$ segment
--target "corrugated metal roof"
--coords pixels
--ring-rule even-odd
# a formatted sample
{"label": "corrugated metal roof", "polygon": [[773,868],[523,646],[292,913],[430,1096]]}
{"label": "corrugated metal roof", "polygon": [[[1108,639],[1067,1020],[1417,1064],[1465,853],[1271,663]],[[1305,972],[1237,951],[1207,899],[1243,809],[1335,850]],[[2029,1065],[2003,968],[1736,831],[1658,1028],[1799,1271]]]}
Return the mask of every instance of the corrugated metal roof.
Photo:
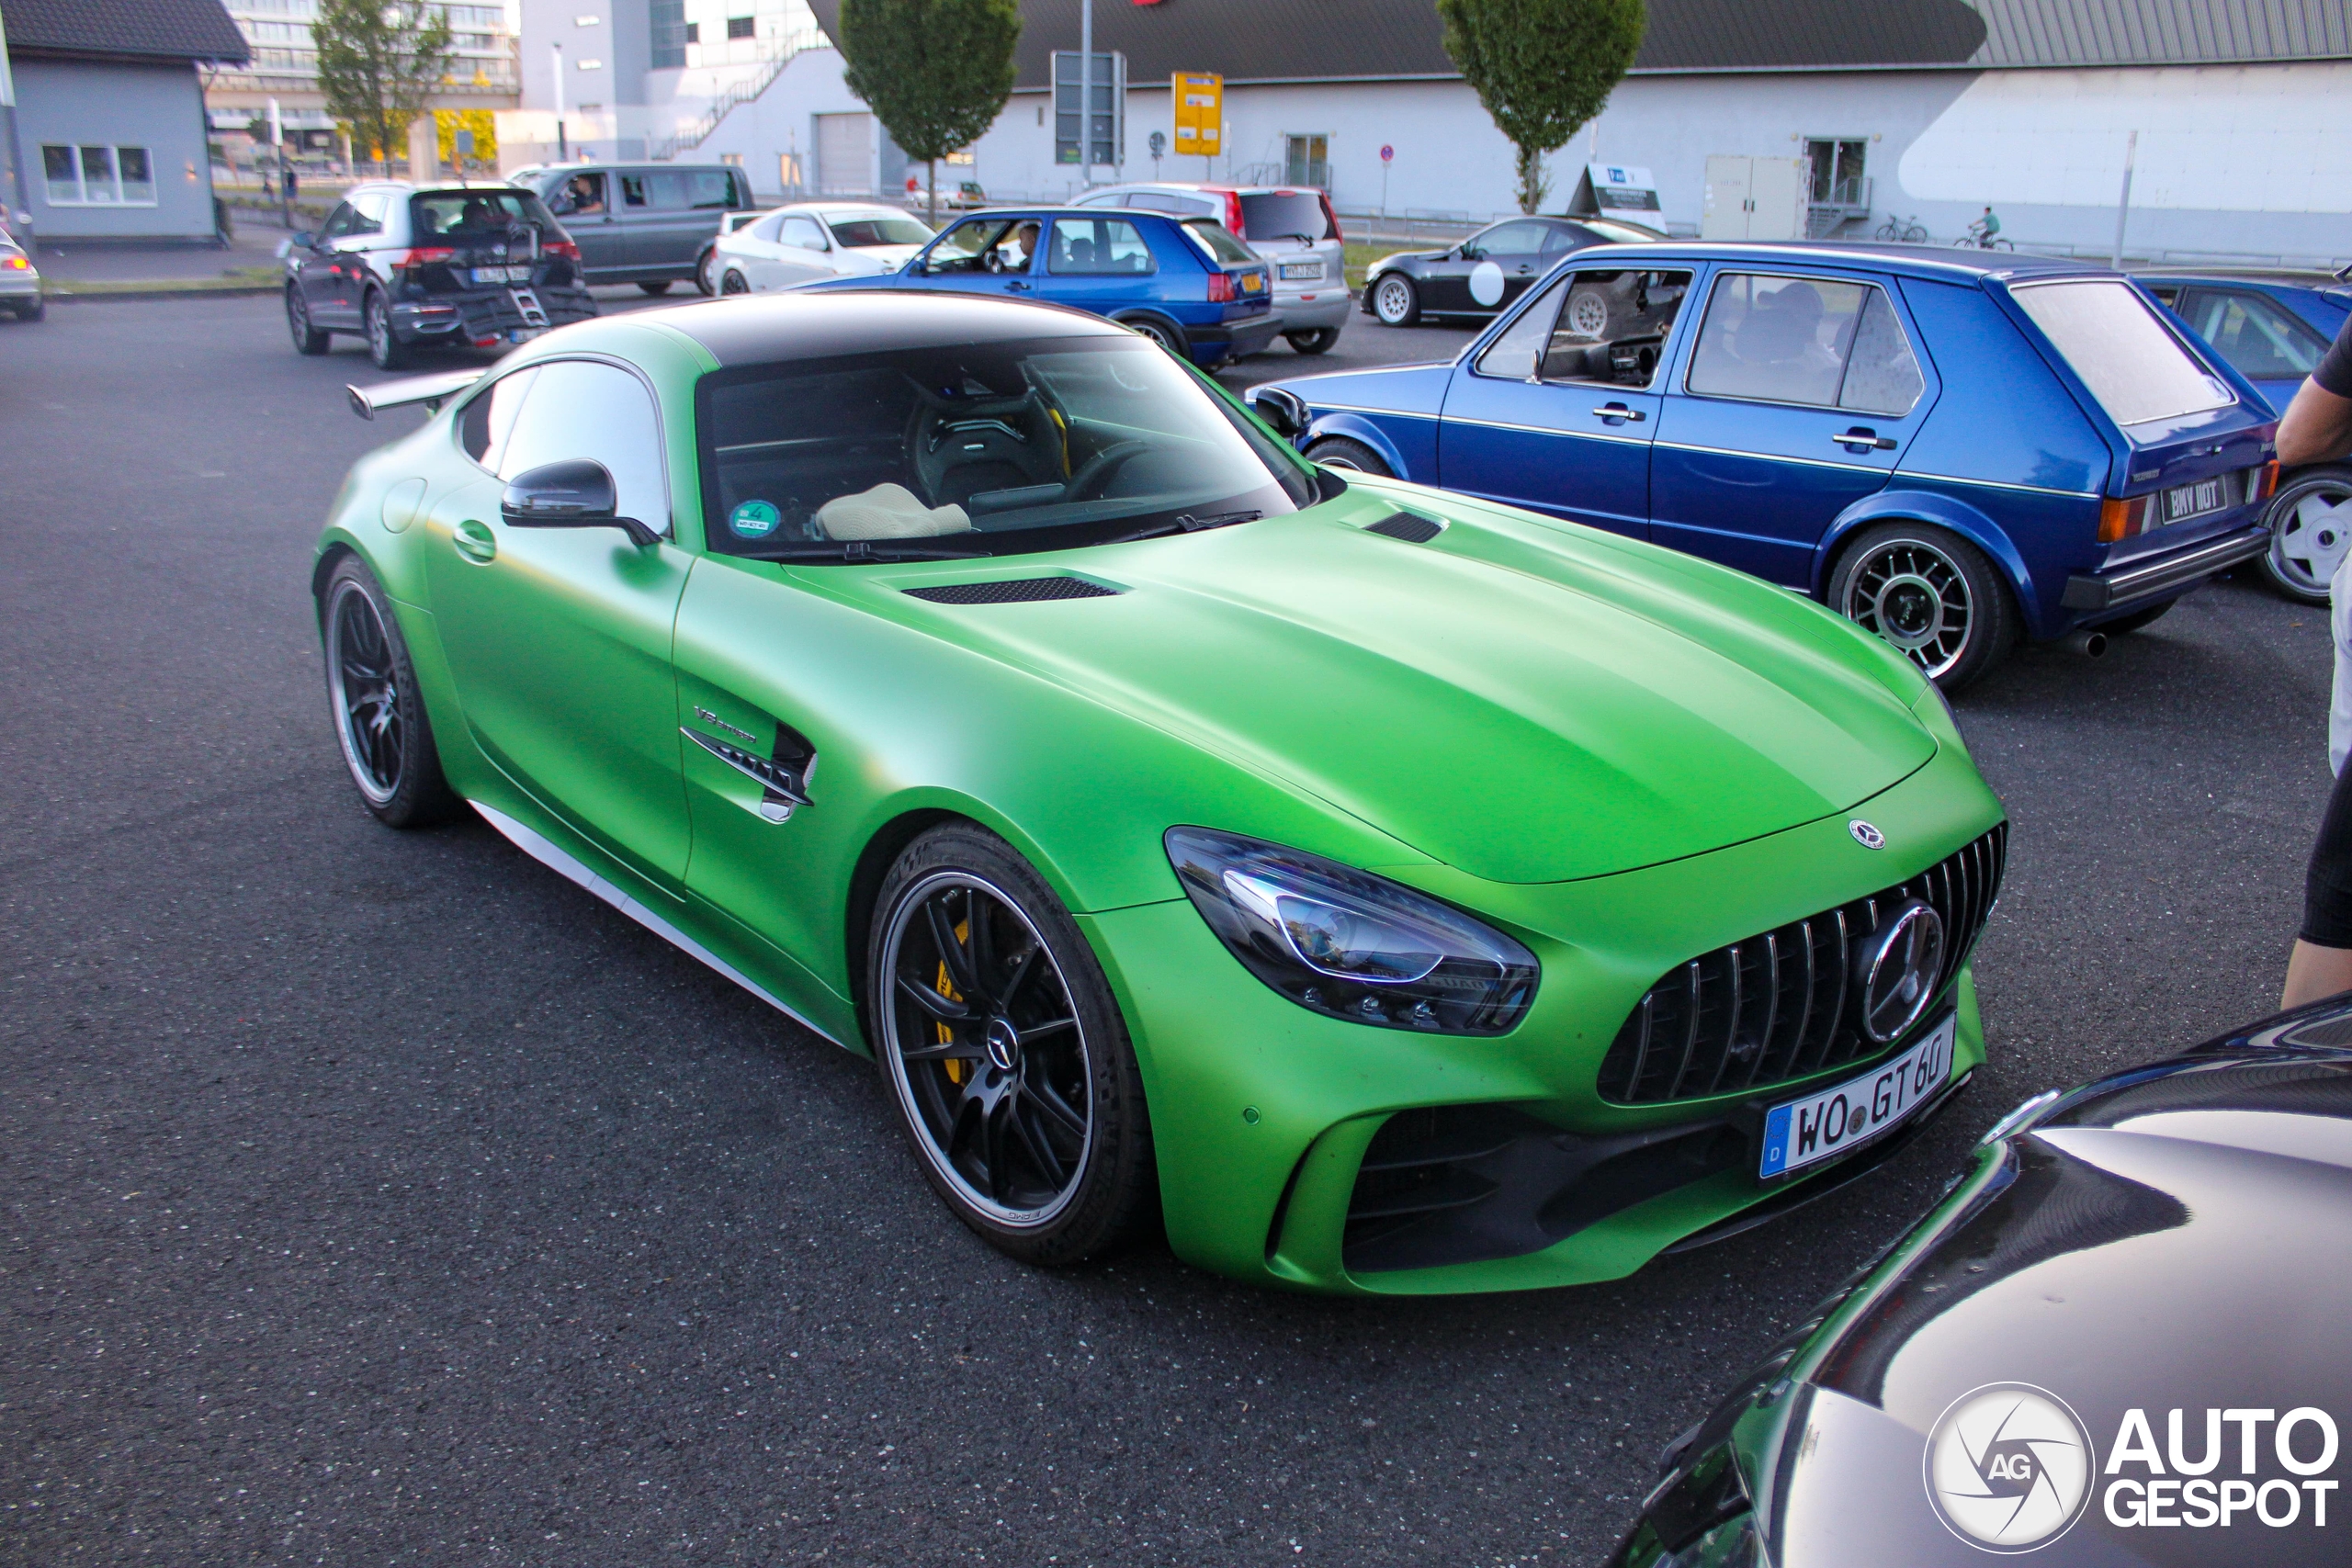
{"label": "corrugated metal roof", "polygon": [[107,57],[242,62],[249,58],[248,45],[219,0],[0,0],[10,54],[37,51]]}
{"label": "corrugated metal roof", "polygon": [[[2352,58],[2352,0],[1650,0],[1648,31],[1633,70],[1639,73],[2228,63]],[[1154,5],[1096,0],[1093,32],[1097,51],[1125,52],[1133,84],[1161,82],[1177,70],[1216,71],[1234,84],[1456,76],[1431,0],[1159,0]],[[1051,50],[1078,48],[1080,0],[1022,0],[1023,29],[1016,55],[1018,84],[1025,91],[1046,87]],[[832,32],[842,0],[811,0],[820,26]]]}

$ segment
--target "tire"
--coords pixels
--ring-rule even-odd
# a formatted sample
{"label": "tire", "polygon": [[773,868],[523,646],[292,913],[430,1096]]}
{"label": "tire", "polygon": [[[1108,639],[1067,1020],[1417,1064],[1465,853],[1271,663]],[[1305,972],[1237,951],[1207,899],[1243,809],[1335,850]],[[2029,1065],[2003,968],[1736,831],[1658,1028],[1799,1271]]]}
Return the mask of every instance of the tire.
{"label": "tire", "polygon": [[394,829],[416,828],[446,821],[458,813],[462,804],[446,784],[413,663],[390,603],[373,574],[358,557],[346,555],[332,570],[320,599],[320,615],[330,713],[346,768],[367,807],[379,821]]}
{"label": "tire", "polygon": [[2144,607],[2110,621],[2097,624],[2092,629],[2111,637],[2122,636],[2136,632],[2154,623],[2173,608],[2177,600],[2166,600],[2156,604]]}
{"label": "tire", "polygon": [[1326,467],[1347,471],[1357,471],[1378,477],[1397,477],[1377,452],[1364,444],[1345,437],[1329,436],[1315,442],[1304,454],[1312,461]]}
{"label": "tire", "polygon": [[1564,328],[1572,337],[1594,343],[1604,342],[1609,335],[1613,310],[1607,294],[1598,288],[1580,288],[1571,292],[1560,319]]}
{"label": "tire", "polygon": [[1285,340],[1294,351],[1301,355],[1320,355],[1337,344],[1340,334],[1339,328],[1324,328],[1306,332],[1283,333]]}
{"label": "tire", "polygon": [[657,281],[640,281],[636,285],[642,292],[650,296],[660,296],[668,293],[673,286],[673,280],[659,280]]}
{"label": "tire", "polygon": [[1119,323],[1148,338],[1179,359],[1190,360],[1189,345],[1180,327],[1157,317],[1138,316],[1122,320]]}
{"label": "tire", "polygon": [[695,282],[698,292],[705,297],[714,296],[717,291],[717,280],[713,272],[713,265],[716,260],[715,247],[707,247],[696,259]]}
{"label": "tire", "polygon": [[1381,276],[1371,286],[1370,297],[1373,316],[1384,325],[1401,328],[1416,325],[1421,317],[1417,287],[1410,278],[1396,272]]}
{"label": "tire", "polygon": [[1869,527],[1845,550],[1831,581],[1828,605],[1901,650],[1946,693],[1958,692],[1980,679],[2003,659],[2016,637],[2019,618],[2008,587],[1982,550],[1952,532],[1934,525],[1898,523]]}
{"label": "tire", "polygon": [[298,287],[289,286],[286,291],[285,303],[290,334],[298,354],[315,356],[327,353],[331,344],[332,333],[317,329],[311,325],[306,299]]}
{"label": "tire", "polygon": [[718,292],[723,298],[747,295],[752,292],[748,282],[741,272],[730,267],[723,275],[719,283]]}
{"label": "tire", "polygon": [[2330,600],[2329,575],[2316,557],[2342,549],[2345,536],[2352,531],[2352,466],[2332,465],[2298,469],[2286,476],[2266,513],[2271,531],[2270,546],[2261,561],[2266,575],[2277,591],[2296,603],[2325,605]]}
{"label": "tire", "polygon": [[1133,1239],[1157,1218],[1158,1179],[1148,1109],[1125,1025],[1090,947],[1057,897],[1004,840],[970,823],[950,823],[922,835],[898,858],[880,888],[871,931],[867,998],[871,1042],[886,1087],[928,1181],[962,1221],[999,1250],[1027,1264],[1065,1267],[1102,1256]]}
{"label": "tire", "polygon": [[362,308],[369,360],[379,368],[390,371],[406,368],[413,363],[414,352],[397,339],[390,321],[389,300],[379,292],[369,292]]}
{"label": "tire", "polygon": [[45,319],[45,296],[36,296],[29,300],[12,302],[12,308],[17,319],[22,321],[38,321]]}

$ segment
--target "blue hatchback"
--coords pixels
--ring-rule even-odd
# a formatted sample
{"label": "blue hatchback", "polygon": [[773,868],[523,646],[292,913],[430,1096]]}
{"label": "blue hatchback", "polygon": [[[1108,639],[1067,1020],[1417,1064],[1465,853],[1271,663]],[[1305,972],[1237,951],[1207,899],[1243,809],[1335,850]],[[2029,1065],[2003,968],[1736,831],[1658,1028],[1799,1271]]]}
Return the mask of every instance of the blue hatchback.
{"label": "blue hatchback", "polygon": [[2276,419],[2249,385],[2123,276],[2018,255],[1945,257],[1911,247],[1667,243],[1586,250],[1564,264],[1450,364],[1322,375],[1254,389],[1257,405],[1317,461],[1407,477],[1684,549],[1809,593],[1885,637],[1949,690],[1977,679],[2020,637],[2052,639],[2086,625],[2118,632],[2145,625],[2215,572],[2265,551],[2262,505],[2275,479]]}
{"label": "blue hatchback", "polygon": [[1117,321],[1206,368],[1263,350],[1280,329],[1266,265],[1213,219],[1187,219],[1134,209],[1009,208],[971,215],[948,227],[896,273],[814,283],[808,288],[888,288],[977,293],[1069,306]]}

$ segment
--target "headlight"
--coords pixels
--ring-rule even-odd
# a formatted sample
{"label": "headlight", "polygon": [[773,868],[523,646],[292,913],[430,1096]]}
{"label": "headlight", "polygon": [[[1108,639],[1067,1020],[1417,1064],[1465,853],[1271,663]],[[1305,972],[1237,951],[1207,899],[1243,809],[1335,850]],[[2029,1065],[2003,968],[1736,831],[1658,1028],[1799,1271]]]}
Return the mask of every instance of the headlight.
{"label": "headlight", "polygon": [[1184,890],[1213,931],[1253,975],[1283,996],[1315,1011],[1361,1023],[1434,1032],[1492,1035],[1516,1025],[1532,1001],[1541,970],[1533,954],[1514,940],[1421,893],[1328,860],[1252,839],[1196,828],[1174,828],[1165,835],[1166,848]]}

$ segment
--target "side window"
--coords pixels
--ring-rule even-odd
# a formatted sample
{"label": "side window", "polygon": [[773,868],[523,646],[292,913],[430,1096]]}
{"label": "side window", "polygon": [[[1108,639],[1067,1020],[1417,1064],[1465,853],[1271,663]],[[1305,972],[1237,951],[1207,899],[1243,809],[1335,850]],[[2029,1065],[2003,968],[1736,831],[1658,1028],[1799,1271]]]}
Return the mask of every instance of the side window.
{"label": "side window", "polygon": [[1694,276],[1689,270],[1577,270],[1566,276],[1567,295],[1545,352],[1541,375],[1547,381],[1599,384],[1644,390],[1653,384],[1665,345]]}
{"label": "side window", "polygon": [[322,227],[317,237],[325,242],[342,237],[354,231],[353,226],[357,220],[357,215],[348,201],[337,204]]}
{"label": "side window", "polygon": [[461,446],[475,462],[495,473],[516,415],[538,370],[535,366],[500,378],[469,401],[460,413],[458,423]]}
{"label": "side window", "polygon": [[925,272],[932,275],[991,270],[984,264],[1011,229],[1011,220],[998,219],[967,220],[947,231],[926,255]]}
{"label": "side window", "polygon": [[777,236],[784,244],[812,251],[821,251],[827,248],[824,238],[816,222],[807,216],[789,215],[784,219]]}
{"label": "side window", "polygon": [[1056,220],[1048,258],[1048,273],[1062,275],[1142,274],[1155,270],[1150,253],[1136,225],[1123,219],[1064,219]]}
{"label": "side window", "polygon": [[1559,227],[1547,227],[1539,254],[1549,257],[1564,254],[1583,243],[1589,243],[1589,232]]}
{"label": "side window", "polygon": [[363,193],[351,198],[351,204],[356,215],[355,226],[350,231],[356,234],[379,232],[390,207],[390,193],[378,191]]}
{"label": "side window", "polygon": [[655,409],[648,391],[633,375],[611,365],[582,361],[556,361],[541,365],[495,462],[499,478],[509,479],[540,465],[566,459],[589,458],[603,464],[614,476],[621,514],[634,517],[659,532],[669,532],[671,516]]}
{"label": "side window", "polygon": [[1547,225],[1522,221],[1503,223],[1487,231],[1476,239],[1476,247],[1482,254],[1491,255],[1511,255],[1537,254],[1549,229]]}
{"label": "side window", "polygon": [[1838,406],[1839,391],[1867,297],[1876,291],[1862,285],[1826,278],[1725,273],[1715,282],[1697,344],[1687,387],[1695,393],[1828,407]]}
{"label": "side window", "polygon": [[548,194],[548,204],[556,215],[587,215],[603,213],[606,209],[605,175],[591,172],[575,175],[558,183]]}
{"label": "side window", "polygon": [[622,175],[617,177],[622,192],[624,209],[644,210],[648,206],[647,180],[643,175]]}
{"label": "side window", "polygon": [[1882,289],[1871,288],[1838,397],[1839,408],[1899,417],[1909,412],[1926,389],[1917,361],[1889,300]]}
{"label": "side window", "polygon": [[1551,343],[1555,325],[1570,280],[1565,276],[1545,288],[1482,354],[1475,368],[1483,375],[1525,380],[1533,379]]}
{"label": "side window", "polygon": [[2284,379],[2309,376],[2327,351],[2327,340],[2267,296],[2250,290],[2185,289],[2178,309],[2190,325],[2223,360],[2250,379]]}

